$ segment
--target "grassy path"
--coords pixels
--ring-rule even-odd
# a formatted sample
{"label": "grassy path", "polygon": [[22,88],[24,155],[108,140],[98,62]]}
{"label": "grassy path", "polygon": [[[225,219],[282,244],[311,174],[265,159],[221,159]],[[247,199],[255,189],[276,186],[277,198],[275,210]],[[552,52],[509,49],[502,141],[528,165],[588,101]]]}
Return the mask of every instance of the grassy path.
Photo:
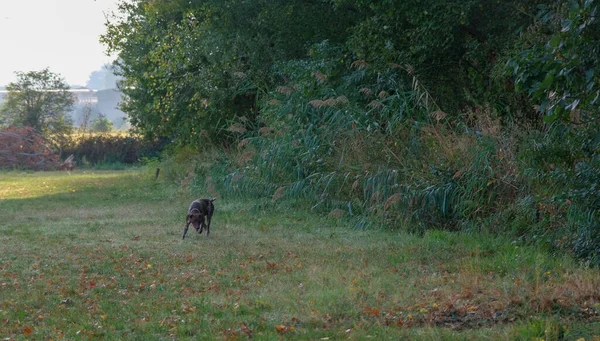
{"label": "grassy path", "polygon": [[419,237],[386,231],[354,231],[343,226],[343,222],[316,217],[302,211],[263,211],[247,202],[218,199],[210,238],[194,233],[180,241],[188,202],[203,193],[191,195],[153,181],[151,176],[138,171],[60,173],[0,173],[0,338],[5,339],[217,339],[361,339],[476,340],[489,339],[600,340],[600,272],[580,267],[567,257],[552,257],[544,251],[517,245],[503,239],[435,232]]}

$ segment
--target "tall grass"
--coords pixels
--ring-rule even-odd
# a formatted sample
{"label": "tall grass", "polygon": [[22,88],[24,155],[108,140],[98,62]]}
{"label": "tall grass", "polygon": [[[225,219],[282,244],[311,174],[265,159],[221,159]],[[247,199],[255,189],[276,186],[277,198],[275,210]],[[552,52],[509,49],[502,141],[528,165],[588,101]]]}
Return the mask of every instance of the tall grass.
{"label": "tall grass", "polygon": [[[569,216],[564,205],[567,195],[563,195],[562,204],[550,199],[548,194],[554,190],[546,175],[530,176],[548,166],[539,152],[532,158],[527,156],[531,134],[521,127],[504,122],[490,106],[475,106],[460,113],[445,113],[410,68],[394,64],[371,65],[364,61],[333,63],[334,58],[319,59],[320,54],[340,53],[325,43],[315,47],[312,59],[287,63],[276,68],[274,74],[282,79],[282,84],[260,98],[260,119],[252,122],[243,117],[231,122],[230,132],[238,137],[237,142],[224,151],[202,151],[193,166],[180,176],[195,189],[223,196],[251,198],[261,207],[293,204],[308,207],[315,213],[350,219],[357,228],[373,227],[403,230],[421,234],[431,229],[506,234],[520,241],[539,243],[568,250],[588,260],[598,259],[598,246],[583,241],[596,235],[597,215],[586,209],[571,209]],[[591,186],[596,183],[591,175],[596,166],[591,156],[589,162],[580,164],[578,173],[557,173],[563,184],[575,176]],[[588,191],[578,185],[578,194],[590,203],[595,203],[598,191]],[[587,137],[571,140],[585,143]],[[172,168],[181,168],[177,161]]]}
{"label": "tall grass", "polygon": [[[422,230],[429,228],[455,229],[461,220],[489,216],[514,199],[516,185],[503,168],[505,162],[498,153],[498,131],[491,135],[489,125],[482,134],[477,125],[456,127],[438,107],[414,75],[401,75],[402,69],[387,68],[380,74],[365,67],[356,68],[345,80],[346,86],[334,89],[322,84],[322,79],[310,76],[317,71],[303,70],[284,89],[280,88],[264,99],[262,126],[250,131],[241,130],[239,147],[230,154],[231,166],[219,185],[221,193],[258,198],[270,198],[275,201],[285,198],[309,203],[313,210],[327,212],[336,209],[345,211],[348,216],[366,217],[382,227],[407,227],[403,222],[419,223]],[[480,116],[494,114],[488,111]]]}

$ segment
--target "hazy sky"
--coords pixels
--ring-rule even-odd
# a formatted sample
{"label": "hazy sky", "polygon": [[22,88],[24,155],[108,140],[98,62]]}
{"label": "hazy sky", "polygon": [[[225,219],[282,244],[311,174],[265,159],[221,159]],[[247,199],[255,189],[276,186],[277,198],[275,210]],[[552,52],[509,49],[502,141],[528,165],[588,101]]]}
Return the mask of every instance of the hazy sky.
{"label": "hazy sky", "polygon": [[0,0],[0,86],[15,80],[14,71],[38,71],[48,66],[52,72],[60,74],[70,84],[85,85],[91,72],[99,69],[104,64],[114,59],[105,55],[105,47],[98,42],[98,36],[104,32],[105,12],[116,8],[117,0]]}

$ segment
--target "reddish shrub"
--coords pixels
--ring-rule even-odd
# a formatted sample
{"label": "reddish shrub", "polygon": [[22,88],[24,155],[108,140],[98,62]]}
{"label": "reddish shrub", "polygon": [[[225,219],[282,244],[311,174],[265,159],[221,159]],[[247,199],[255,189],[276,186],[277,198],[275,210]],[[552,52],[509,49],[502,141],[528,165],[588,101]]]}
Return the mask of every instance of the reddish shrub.
{"label": "reddish shrub", "polygon": [[44,170],[55,168],[59,162],[59,155],[54,152],[51,148],[47,146],[44,139],[30,127],[18,128],[12,127],[4,130],[0,130],[0,168],[9,169],[21,169]]}

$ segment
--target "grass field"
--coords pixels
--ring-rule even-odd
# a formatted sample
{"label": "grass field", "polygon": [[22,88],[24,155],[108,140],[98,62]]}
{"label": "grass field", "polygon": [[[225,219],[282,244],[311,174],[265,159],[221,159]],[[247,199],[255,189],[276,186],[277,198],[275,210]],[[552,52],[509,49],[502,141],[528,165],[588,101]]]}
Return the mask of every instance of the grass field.
{"label": "grass field", "polygon": [[144,340],[167,339],[318,339],[515,340],[600,340],[600,271],[583,267],[566,256],[552,256],[546,251],[490,236],[431,232],[422,237],[387,231],[357,231],[344,226],[344,221],[317,217],[307,211],[278,208],[267,211],[248,202],[218,199],[210,237],[192,233],[182,242],[181,237],[188,202],[204,193],[190,193],[153,180],[152,174],[139,171],[0,173],[0,338],[11,340],[135,339]]}

